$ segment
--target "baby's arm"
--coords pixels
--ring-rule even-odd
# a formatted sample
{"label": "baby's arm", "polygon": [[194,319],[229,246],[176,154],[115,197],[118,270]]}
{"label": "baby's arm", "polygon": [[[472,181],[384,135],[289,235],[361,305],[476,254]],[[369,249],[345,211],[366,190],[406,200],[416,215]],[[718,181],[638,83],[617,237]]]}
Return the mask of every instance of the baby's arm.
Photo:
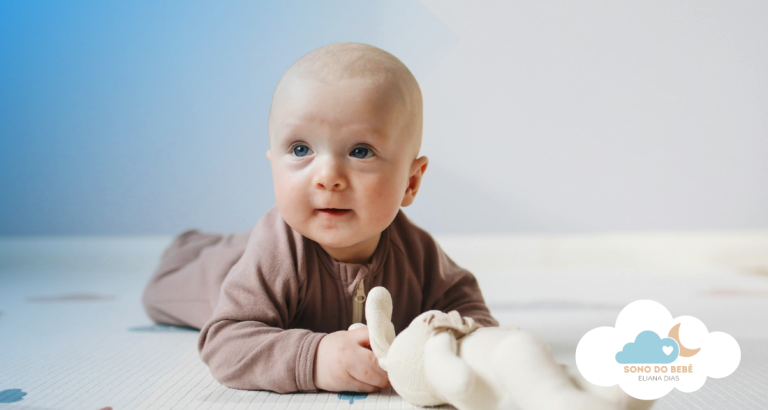
{"label": "baby's arm", "polygon": [[281,393],[304,391],[315,391],[319,388],[337,391],[373,391],[388,384],[387,376],[375,361],[375,356],[366,347],[368,343],[367,332],[348,332],[318,333],[305,329],[290,329],[305,293],[306,277],[296,260],[297,240],[288,229],[268,218],[263,218],[252,232],[243,255],[230,271],[221,287],[219,300],[211,318],[201,329],[198,345],[201,358],[209,367],[213,377],[228,387],[251,390],[269,390]]}
{"label": "baby's arm", "polygon": [[472,273],[459,266],[448,257],[439,246],[435,243],[436,254],[434,259],[436,262],[430,268],[430,272],[425,272],[430,278],[424,288],[426,306],[425,310],[439,310],[445,312],[456,310],[463,316],[472,318],[478,324],[485,327],[499,326],[498,321],[492,317],[490,311],[486,305],[476,279]]}
{"label": "baby's arm", "polygon": [[[202,329],[199,347],[203,361],[208,364],[214,377],[228,387],[251,390],[270,390],[282,393],[317,390],[375,392],[389,386],[387,375],[379,366],[374,354],[370,349],[367,327],[353,331],[339,331],[328,334],[311,332],[303,329],[283,329],[274,325],[283,322],[274,304],[257,302],[267,300],[266,295],[254,295],[252,287],[236,285],[237,281],[231,281],[223,286],[222,300],[230,309],[217,309],[212,320]],[[237,302],[237,294],[246,289],[244,300]],[[242,320],[244,314],[260,320]],[[245,299],[254,301],[247,304]],[[221,314],[228,310],[229,315]]]}
{"label": "baby's arm", "polygon": [[278,277],[265,274],[264,267],[251,259],[248,254],[251,249],[247,249],[245,254],[232,269],[222,286],[220,298],[212,317],[201,330],[198,345],[201,358],[209,367],[213,377],[228,387],[251,390],[269,390],[281,393],[315,390],[314,377],[314,365],[315,353],[324,333],[317,333],[304,329],[287,329],[295,313],[299,292],[299,285],[295,275],[282,275]]}

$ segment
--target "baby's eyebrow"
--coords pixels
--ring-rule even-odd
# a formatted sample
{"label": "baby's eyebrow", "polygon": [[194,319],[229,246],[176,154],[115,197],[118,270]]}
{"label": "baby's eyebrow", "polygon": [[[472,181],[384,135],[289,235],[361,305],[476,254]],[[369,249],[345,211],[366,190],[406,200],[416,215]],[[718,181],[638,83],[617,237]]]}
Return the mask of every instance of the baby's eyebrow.
{"label": "baby's eyebrow", "polygon": [[354,139],[360,140],[366,142],[374,142],[378,143],[386,137],[380,132],[366,132],[364,133],[352,133]]}
{"label": "baby's eyebrow", "polygon": [[347,131],[350,135],[368,140],[371,140],[379,142],[385,141],[387,137],[387,133],[384,128],[380,127],[370,126],[362,126],[356,129],[352,129]]}
{"label": "baby's eyebrow", "polygon": [[[390,138],[387,128],[383,126],[366,123],[353,123],[336,129],[336,131],[346,142],[355,144],[364,143],[371,145],[375,147],[385,144]],[[316,128],[302,121],[294,120],[288,120],[280,124],[279,128],[275,130],[275,142],[281,145],[289,146],[296,142],[303,142],[310,143],[315,136]],[[328,130],[321,130],[320,133],[324,133]]]}
{"label": "baby's eyebrow", "polygon": [[293,144],[293,143],[306,140],[304,134],[286,134],[282,136],[278,135],[276,138],[277,140],[286,144]]}

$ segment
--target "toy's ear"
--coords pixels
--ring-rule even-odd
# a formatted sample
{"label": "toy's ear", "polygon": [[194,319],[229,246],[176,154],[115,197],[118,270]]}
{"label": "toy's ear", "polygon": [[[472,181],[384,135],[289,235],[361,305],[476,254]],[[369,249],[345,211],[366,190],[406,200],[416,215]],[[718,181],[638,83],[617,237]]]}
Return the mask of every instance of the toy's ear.
{"label": "toy's ear", "polygon": [[386,359],[388,351],[395,338],[395,330],[391,320],[393,307],[390,293],[383,287],[378,286],[372,289],[369,293],[366,299],[365,315],[368,326],[370,344],[373,351],[379,362],[381,368],[387,371],[386,364]]}
{"label": "toy's ear", "polygon": [[469,395],[475,383],[475,375],[471,368],[457,354],[458,349],[456,338],[448,332],[443,332],[430,337],[424,345],[424,369],[427,380],[434,392],[440,394],[440,398],[452,403],[464,396]]}

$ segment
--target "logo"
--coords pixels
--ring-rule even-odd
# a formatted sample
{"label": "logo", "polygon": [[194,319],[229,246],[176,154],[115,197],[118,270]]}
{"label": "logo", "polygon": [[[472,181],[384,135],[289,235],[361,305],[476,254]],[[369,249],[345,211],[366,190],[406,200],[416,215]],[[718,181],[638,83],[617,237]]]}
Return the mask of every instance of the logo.
{"label": "logo", "polygon": [[709,332],[703,322],[693,316],[681,316],[674,318],[664,306],[652,300],[638,300],[627,305],[619,314],[615,327],[598,327],[584,334],[577,347],[576,360],[578,370],[587,381],[600,386],[611,386],[618,384],[628,394],[636,398],[646,400],[657,399],[667,394],[674,388],[684,392],[694,392],[706,383],[707,377],[720,378],[730,375],[738,366],[741,356],[739,345],[733,337],[723,332]]}

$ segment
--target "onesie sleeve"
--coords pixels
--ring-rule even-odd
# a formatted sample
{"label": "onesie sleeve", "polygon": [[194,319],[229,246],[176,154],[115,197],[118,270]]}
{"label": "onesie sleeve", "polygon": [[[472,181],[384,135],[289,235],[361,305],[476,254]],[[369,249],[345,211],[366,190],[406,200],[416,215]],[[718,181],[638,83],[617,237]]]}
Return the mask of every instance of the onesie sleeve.
{"label": "onesie sleeve", "polygon": [[259,221],[251,234],[243,257],[233,266],[222,285],[219,300],[211,318],[201,330],[198,342],[198,348],[202,361],[207,364],[214,378],[228,387],[249,390],[268,390],[280,393],[317,391],[313,377],[315,356],[318,344],[325,334],[303,329],[290,329],[305,290],[306,276],[303,258],[297,257],[303,250],[302,237],[291,230],[274,208]]}
{"label": "onesie sleeve", "polygon": [[499,326],[498,321],[491,315],[490,311],[486,305],[477,281],[472,273],[458,265],[446,255],[440,246],[435,242],[429,246],[431,255],[426,259],[431,260],[427,273],[428,277],[427,291],[425,296],[426,310],[439,310],[445,312],[456,310],[463,316],[472,318],[479,325],[485,327],[494,327]]}

